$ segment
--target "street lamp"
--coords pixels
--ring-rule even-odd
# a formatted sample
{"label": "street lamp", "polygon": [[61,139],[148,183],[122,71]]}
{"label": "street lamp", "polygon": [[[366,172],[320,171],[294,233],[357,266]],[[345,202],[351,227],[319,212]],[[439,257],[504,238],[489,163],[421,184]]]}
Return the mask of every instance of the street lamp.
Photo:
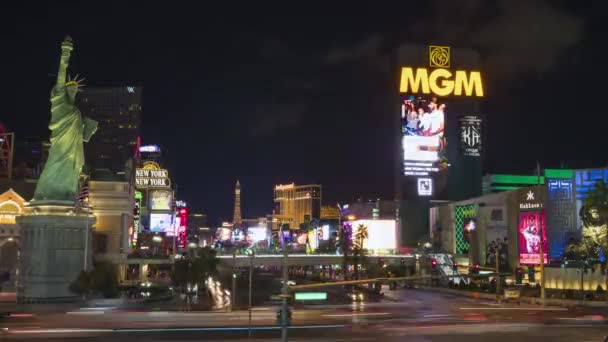
{"label": "street lamp", "polygon": [[249,293],[248,318],[249,316],[248,323],[248,337],[251,338],[251,333],[252,333],[251,329],[252,323],[252,285],[253,267],[255,254],[255,250],[251,248],[247,249],[250,259],[249,276]]}
{"label": "street lamp", "polygon": [[284,242],[283,247],[283,254],[282,277],[283,282],[282,293],[281,326],[281,342],[288,342],[288,331],[287,327],[288,321],[288,305],[287,300],[289,288],[288,287],[288,244]]}
{"label": "street lamp", "polygon": [[156,235],[152,237],[152,240],[154,244],[154,248],[153,255],[157,255],[159,251],[159,245],[162,241],[162,237],[157,235]]}

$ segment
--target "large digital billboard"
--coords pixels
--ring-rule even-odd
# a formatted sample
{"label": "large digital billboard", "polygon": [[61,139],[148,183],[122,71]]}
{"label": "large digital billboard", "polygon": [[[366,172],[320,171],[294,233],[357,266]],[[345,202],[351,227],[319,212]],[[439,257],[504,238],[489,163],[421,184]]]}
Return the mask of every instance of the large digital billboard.
{"label": "large digital billboard", "polygon": [[439,171],[440,161],[446,160],[445,119],[447,108],[445,101],[441,100],[434,96],[423,96],[401,95],[401,122],[402,142],[404,166],[404,175],[409,176],[426,176],[431,172],[435,172]]}
{"label": "large digital billboard", "polygon": [[258,227],[249,227],[247,230],[247,239],[253,244],[254,244],[260,241],[264,241],[268,239],[269,235],[268,230],[266,227],[260,226],[256,226]]}
{"label": "large digital billboard", "polygon": [[396,228],[395,220],[355,220],[357,221],[346,222],[352,227],[351,240],[355,243],[357,238],[361,237],[363,247],[361,248],[375,251],[382,250],[393,249],[397,249]]}
{"label": "large digital billboard", "polygon": [[518,237],[519,246],[518,247],[520,264],[525,265],[535,265],[540,264],[540,251],[541,235],[542,233],[544,263],[547,264],[549,261],[548,255],[545,213],[543,209],[542,213],[537,211],[523,212],[519,212]]}
{"label": "large digital billboard", "polygon": [[150,215],[150,232],[166,232],[172,229],[172,214],[158,214],[154,213]]}

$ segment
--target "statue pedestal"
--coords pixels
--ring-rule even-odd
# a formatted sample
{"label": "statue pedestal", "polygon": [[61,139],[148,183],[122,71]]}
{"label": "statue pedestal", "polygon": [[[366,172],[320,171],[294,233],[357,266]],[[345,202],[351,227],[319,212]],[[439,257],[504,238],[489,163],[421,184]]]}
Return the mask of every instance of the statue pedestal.
{"label": "statue pedestal", "polygon": [[85,268],[90,269],[91,259],[91,226],[95,223],[95,219],[90,208],[76,208],[73,202],[49,201],[36,201],[27,207],[24,214],[15,218],[21,229],[21,246],[17,295],[19,303],[40,302],[52,302],[73,300],[78,297],[69,291],[69,286]]}

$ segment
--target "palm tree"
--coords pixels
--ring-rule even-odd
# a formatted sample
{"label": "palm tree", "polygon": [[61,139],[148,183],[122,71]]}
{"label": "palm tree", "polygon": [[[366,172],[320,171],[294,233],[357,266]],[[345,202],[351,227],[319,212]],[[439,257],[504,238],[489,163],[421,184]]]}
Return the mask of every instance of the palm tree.
{"label": "palm tree", "polygon": [[355,279],[359,280],[359,265],[360,261],[359,259],[364,257],[365,253],[365,249],[364,248],[365,242],[368,238],[368,227],[363,224],[359,224],[355,235],[353,239],[353,249],[354,265],[354,269]]}
{"label": "palm tree", "polygon": [[347,281],[348,257],[348,253],[352,243],[352,227],[349,225],[343,225],[339,230],[338,245],[343,254],[342,270],[343,274],[343,279]]}

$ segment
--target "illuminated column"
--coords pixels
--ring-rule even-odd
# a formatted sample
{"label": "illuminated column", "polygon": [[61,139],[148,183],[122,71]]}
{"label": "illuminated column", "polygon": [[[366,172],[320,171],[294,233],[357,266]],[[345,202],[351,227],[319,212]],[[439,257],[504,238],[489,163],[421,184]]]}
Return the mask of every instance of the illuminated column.
{"label": "illuminated column", "polygon": [[235,225],[239,225],[242,223],[241,206],[240,194],[241,190],[240,187],[240,183],[237,179],[235,190],[235,202],[234,207],[233,224]]}

